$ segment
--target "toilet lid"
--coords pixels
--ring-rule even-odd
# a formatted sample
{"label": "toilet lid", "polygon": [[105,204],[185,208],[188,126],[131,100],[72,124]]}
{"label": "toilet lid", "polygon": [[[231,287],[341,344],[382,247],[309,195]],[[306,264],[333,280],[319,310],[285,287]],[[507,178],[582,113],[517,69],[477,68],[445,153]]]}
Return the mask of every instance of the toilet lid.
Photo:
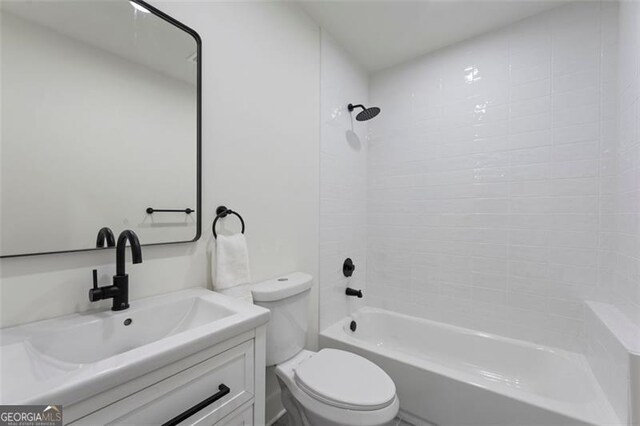
{"label": "toilet lid", "polygon": [[373,410],[383,408],[389,405],[393,402],[396,392],[395,384],[391,379],[380,367],[366,359],[353,353],[332,349],[323,349],[316,354],[299,365],[295,370],[295,381],[309,395],[318,400],[337,407],[358,410]]}

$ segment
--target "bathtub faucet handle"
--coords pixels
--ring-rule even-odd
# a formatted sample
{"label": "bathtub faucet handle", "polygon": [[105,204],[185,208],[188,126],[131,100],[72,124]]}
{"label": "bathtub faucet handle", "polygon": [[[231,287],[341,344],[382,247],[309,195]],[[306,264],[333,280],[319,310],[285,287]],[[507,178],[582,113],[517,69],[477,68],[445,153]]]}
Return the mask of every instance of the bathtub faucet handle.
{"label": "bathtub faucet handle", "polygon": [[346,277],[350,277],[352,276],[355,269],[355,266],[351,258],[348,258],[344,261],[343,266],[343,275]]}
{"label": "bathtub faucet handle", "polygon": [[359,298],[363,298],[363,294],[361,290],[358,290],[350,288],[346,288],[346,290],[345,294],[348,296],[355,296]]}

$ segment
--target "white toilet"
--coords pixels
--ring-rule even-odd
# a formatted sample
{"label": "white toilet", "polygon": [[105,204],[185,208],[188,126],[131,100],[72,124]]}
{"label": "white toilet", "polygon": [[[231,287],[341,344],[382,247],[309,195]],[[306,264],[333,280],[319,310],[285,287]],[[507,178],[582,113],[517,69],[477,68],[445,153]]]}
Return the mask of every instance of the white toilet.
{"label": "white toilet", "polygon": [[306,273],[293,273],[286,276],[253,285],[251,290],[254,303],[271,310],[271,317],[267,327],[266,360],[267,366],[276,365],[276,372],[281,388],[282,401],[290,417],[292,425],[319,426],[378,426],[390,424],[400,408],[393,381],[381,368],[364,358],[355,354],[335,349],[323,349],[316,353],[304,349],[307,327],[308,298],[313,278]]}

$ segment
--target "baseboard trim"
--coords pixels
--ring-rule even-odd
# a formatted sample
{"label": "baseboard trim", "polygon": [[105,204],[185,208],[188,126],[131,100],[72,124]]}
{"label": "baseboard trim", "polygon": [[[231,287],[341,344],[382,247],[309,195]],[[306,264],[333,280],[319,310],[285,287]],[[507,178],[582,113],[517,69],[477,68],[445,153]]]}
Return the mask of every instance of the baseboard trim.
{"label": "baseboard trim", "polygon": [[283,409],[272,419],[267,422],[266,425],[267,426],[271,426],[282,417],[286,414],[286,410],[284,409]]}
{"label": "baseboard trim", "polygon": [[403,410],[399,410],[397,417],[402,420],[407,422],[415,426],[437,426],[437,425],[424,420],[414,415]]}

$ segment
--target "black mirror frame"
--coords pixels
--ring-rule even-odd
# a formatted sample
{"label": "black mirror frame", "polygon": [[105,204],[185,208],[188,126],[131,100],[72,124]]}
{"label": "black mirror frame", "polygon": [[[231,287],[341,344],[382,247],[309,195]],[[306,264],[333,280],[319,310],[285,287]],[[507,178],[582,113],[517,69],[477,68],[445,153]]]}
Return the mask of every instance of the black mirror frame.
{"label": "black mirror frame", "polygon": [[[202,120],[202,41],[198,33],[194,30],[142,0],[129,0],[132,2],[138,4],[146,9],[151,13],[192,36],[196,42],[197,48],[197,61],[196,65],[197,73],[197,90],[196,139],[196,195],[197,199],[195,212],[196,216],[196,235],[190,240],[145,244],[141,246],[146,247],[164,245],[181,244],[195,242],[200,239],[202,230]],[[4,256],[0,255],[0,259],[4,258],[8,258],[32,256],[93,251],[114,249],[116,247],[97,247],[93,248],[44,252],[7,255]]]}

